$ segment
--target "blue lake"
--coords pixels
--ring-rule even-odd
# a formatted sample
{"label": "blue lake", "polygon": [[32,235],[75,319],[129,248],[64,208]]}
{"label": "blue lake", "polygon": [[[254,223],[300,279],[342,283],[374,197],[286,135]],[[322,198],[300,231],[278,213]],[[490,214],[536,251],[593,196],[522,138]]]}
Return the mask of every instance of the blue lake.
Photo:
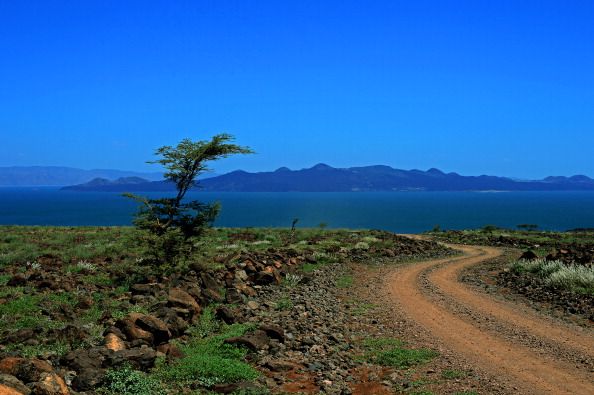
{"label": "blue lake", "polygon": [[[458,229],[475,228],[490,224],[505,227],[513,227],[522,223],[538,224],[542,229],[563,230],[581,227],[594,227],[594,192],[510,192],[490,193],[468,192],[364,192],[342,193],[226,193],[192,192],[189,197],[203,201],[219,201],[222,205],[221,215],[216,222],[216,226],[243,227],[289,227],[293,218],[299,218],[298,226],[314,227],[323,222],[331,228],[368,228],[415,233],[428,230],[437,224],[446,229]],[[74,192],[62,191],[55,188],[0,188],[0,224],[81,226],[86,225],[130,225],[132,217],[138,205],[116,193]],[[148,193],[154,197],[158,194]]]}

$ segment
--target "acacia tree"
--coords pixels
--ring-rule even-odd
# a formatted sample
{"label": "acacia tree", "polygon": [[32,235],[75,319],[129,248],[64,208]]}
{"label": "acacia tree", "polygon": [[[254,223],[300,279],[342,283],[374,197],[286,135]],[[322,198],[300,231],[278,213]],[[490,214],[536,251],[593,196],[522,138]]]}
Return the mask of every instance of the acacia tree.
{"label": "acacia tree", "polygon": [[209,141],[193,141],[189,139],[184,139],[176,146],[163,146],[156,150],[156,155],[161,158],[147,163],[162,165],[167,170],[163,177],[175,185],[176,193],[174,197],[153,199],[127,193],[126,196],[142,203],[140,209],[136,215],[134,223],[138,228],[145,231],[146,240],[153,255],[161,264],[172,265],[182,252],[190,253],[193,245],[193,239],[200,237],[207,228],[212,225],[221,208],[218,203],[209,204],[196,201],[184,201],[187,192],[198,184],[197,177],[209,169],[206,163],[210,161],[227,157],[233,154],[248,154],[253,152],[250,148],[237,145],[232,143],[234,137],[228,134],[217,134]]}

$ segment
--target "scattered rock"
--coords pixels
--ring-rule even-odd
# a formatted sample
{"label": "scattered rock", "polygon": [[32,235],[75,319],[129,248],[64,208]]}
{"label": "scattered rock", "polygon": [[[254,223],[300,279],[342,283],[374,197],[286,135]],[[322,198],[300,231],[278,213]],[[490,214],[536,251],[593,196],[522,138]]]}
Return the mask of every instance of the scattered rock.
{"label": "scattered rock", "polygon": [[[20,380],[16,377],[11,375],[5,374],[0,374],[0,394],[4,394],[3,389],[2,391],[2,386],[10,387],[12,390],[16,390],[18,394],[23,395],[21,394],[29,395],[31,392],[29,388]],[[8,395],[11,392],[7,392]]]}
{"label": "scattered rock", "polygon": [[248,348],[253,351],[257,351],[262,350],[267,348],[270,342],[269,338],[265,332],[261,330],[257,330],[243,336],[230,338],[225,340],[225,344],[232,344],[244,346]]}
{"label": "scattered rock", "polygon": [[43,372],[38,382],[34,383],[31,387],[33,394],[38,395],[69,395],[70,393],[66,384],[64,380],[54,372]]}

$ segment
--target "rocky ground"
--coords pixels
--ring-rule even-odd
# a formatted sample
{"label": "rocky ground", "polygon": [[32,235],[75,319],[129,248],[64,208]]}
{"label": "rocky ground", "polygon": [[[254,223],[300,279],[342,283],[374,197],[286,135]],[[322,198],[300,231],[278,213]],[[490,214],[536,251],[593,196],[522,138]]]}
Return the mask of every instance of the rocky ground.
{"label": "rocky ground", "polygon": [[[58,256],[54,253],[37,254],[34,261],[21,262],[18,258],[2,266],[0,302],[0,394],[137,394],[230,392],[339,393],[371,393],[366,388],[383,391],[400,386],[403,378],[397,369],[382,367],[379,358],[389,351],[409,352],[395,343],[368,344],[364,341],[377,333],[369,330],[378,322],[365,315],[371,304],[346,296],[354,280],[349,264],[421,259],[452,254],[449,250],[433,242],[412,240],[384,232],[315,231],[300,234],[247,231],[225,231],[222,239],[212,240],[210,255],[190,263],[186,270],[161,277],[136,268],[142,266],[142,256],[127,253],[109,240],[112,250],[81,260],[76,256]],[[39,229],[17,229],[22,239],[14,238],[13,229],[4,229],[0,253],[3,258],[40,246],[46,247],[53,242]],[[89,241],[91,230],[74,231],[73,243],[90,248],[106,241]],[[404,361],[412,366],[422,362],[413,359]],[[204,264],[206,257],[213,263],[209,267]]]}

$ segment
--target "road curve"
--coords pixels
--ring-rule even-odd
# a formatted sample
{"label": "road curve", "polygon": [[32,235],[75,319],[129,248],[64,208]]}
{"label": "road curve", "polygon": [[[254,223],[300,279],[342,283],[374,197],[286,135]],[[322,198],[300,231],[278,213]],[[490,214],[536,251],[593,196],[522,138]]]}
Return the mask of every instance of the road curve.
{"label": "road curve", "polygon": [[590,356],[594,353],[594,335],[590,332],[558,325],[511,303],[495,300],[488,295],[475,292],[458,281],[459,273],[465,268],[500,255],[498,249],[483,247],[457,247],[464,251],[464,256],[420,263],[397,268],[387,279],[388,292],[392,300],[408,317],[422,326],[447,347],[461,355],[484,370],[513,382],[519,393],[530,394],[594,394],[594,373],[556,357],[554,353],[540,352],[517,342],[496,330],[485,330],[462,316],[453,309],[436,302],[425,290],[422,281],[429,281],[431,288],[469,309],[508,326],[517,326],[530,335],[543,340],[543,344],[552,343],[557,347]]}

